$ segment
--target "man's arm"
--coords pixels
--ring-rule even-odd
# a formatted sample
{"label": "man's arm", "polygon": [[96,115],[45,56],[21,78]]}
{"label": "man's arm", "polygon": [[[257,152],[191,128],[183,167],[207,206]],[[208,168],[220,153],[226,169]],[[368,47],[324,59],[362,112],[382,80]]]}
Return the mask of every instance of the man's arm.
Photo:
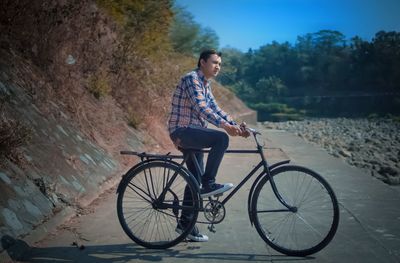
{"label": "man's arm", "polygon": [[210,107],[222,118],[230,124],[233,125],[237,125],[237,124],[230,115],[221,109],[218,105],[210,89],[209,96],[210,103]]}
{"label": "man's arm", "polygon": [[213,124],[217,127],[223,128],[229,135],[234,136],[241,135],[242,133],[240,127],[233,122],[232,124],[227,120],[226,120],[218,114],[212,108],[207,106],[205,93],[203,87],[198,79],[193,77],[194,76],[189,76],[185,84],[187,87],[186,92],[191,101],[195,108],[199,113],[201,117],[205,119],[209,122]]}
{"label": "man's arm", "polygon": [[200,83],[200,80],[191,75],[189,75],[185,81],[186,89],[187,94],[194,107],[199,113],[201,117],[216,126],[221,127],[222,122],[225,122],[223,118],[219,115],[211,108],[207,106],[205,93],[203,87]]}
{"label": "man's arm", "polygon": [[[238,125],[229,114],[223,111],[218,105],[210,89],[209,95],[210,105],[210,107],[230,125],[222,125],[222,129],[223,127],[228,133],[229,134],[233,136],[239,135],[246,138],[251,134],[244,128],[246,127],[246,123],[242,122],[239,126]],[[240,131],[237,129],[239,127]]]}

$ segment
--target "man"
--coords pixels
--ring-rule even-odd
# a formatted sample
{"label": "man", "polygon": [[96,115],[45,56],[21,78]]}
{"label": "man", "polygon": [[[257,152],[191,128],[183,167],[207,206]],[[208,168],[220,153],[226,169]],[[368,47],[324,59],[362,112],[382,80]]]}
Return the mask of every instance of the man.
{"label": "man", "polygon": [[[217,76],[221,67],[221,53],[214,50],[205,50],[200,55],[198,62],[198,68],[185,75],[177,86],[172,99],[172,105],[171,114],[168,125],[171,138],[175,145],[183,151],[184,155],[188,153],[184,149],[195,149],[210,148],[204,173],[200,175],[201,179],[201,196],[206,197],[225,192],[233,187],[232,183],[219,184],[215,182],[218,169],[229,143],[229,137],[225,132],[207,128],[207,122],[224,129],[231,136],[241,136],[246,137],[250,134],[235,122],[229,115],[219,108],[212,93],[210,83],[210,79]],[[196,226],[188,236],[188,238],[194,241],[208,241],[208,237],[199,233]],[[182,227],[191,215],[182,213],[180,223],[177,228],[177,232],[183,232]],[[187,166],[190,172],[195,175],[197,172],[192,160],[188,159]],[[196,159],[203,170],[203,153],[196,153]]]}

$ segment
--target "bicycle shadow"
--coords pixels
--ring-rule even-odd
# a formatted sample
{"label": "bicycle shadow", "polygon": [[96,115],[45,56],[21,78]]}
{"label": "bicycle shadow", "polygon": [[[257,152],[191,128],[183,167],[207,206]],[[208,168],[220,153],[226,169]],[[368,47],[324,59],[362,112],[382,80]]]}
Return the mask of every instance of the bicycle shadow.
{"label": "bicycle shadow", "polygon": [[291,257],[283,255],[235,253],[199,253],[201,247],[197,246],[191,246],[189,242],[187,247],[179,249],[172,249],[158,250],[148,249],[132,244],[102,245],[87,246],[80,248],[76,246],[60,247],[30,247],[27,243],[22,240],[16,240],[9,236],[3,236],[1,242],[11,259],[20,262],[42,263],[65,262],[105,263],[118,262],[128,262],[138,260],[153,262],[162,261],[169,258],[188,260],[202,260],[206,261],[213,260],[219,260],[225,262],[245,261],[252,262],[257,262],[270,261],[268,262],[283,261],[288,262],[315,259],[312,257]]}

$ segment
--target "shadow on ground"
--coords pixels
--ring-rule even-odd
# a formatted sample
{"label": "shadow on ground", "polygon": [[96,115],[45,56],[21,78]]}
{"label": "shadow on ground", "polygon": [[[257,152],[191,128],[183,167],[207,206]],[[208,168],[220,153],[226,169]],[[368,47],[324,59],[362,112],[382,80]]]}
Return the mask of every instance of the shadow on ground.
{"label": "shadow on ground", "polygon": [[248,254],[242,253],[199,253],[200,247],[189,245],[184,252],[174,249],[156,250],[143,248],[133,244],[100,245],[80,247],[74,244],[68,247],[48,247],[44,248],[38,247],[31,247],[25,242],[21,240],[16,240],[9,236],[3,236],[1,241],[3,248],[5,248],[11,259],[20,262],[42,263],[65,262],[105,263],[118,262],[126,262],[138,260],[153,262],[163,261],[168,258],[184,259],[186,261],[189,259],[194,261],[201,260],[219,260],[225,262],[245,261],[254,262],[261,262],[266,261],[273,262],[286,261],[284,262],[297,261],[315,259],[311,257],[304,258],[292,257],[281,255]]}

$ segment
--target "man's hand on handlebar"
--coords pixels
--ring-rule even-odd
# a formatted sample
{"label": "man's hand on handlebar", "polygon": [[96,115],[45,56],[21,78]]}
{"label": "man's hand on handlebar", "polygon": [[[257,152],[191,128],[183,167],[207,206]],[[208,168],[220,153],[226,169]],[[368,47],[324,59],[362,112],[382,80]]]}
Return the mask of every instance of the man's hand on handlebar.
{"label": "man's hand on handlebar", "polygon": [[232,125],[226,122],[224,123],[223,123],[221,127],[231,136],[236,136],[241,135],[241,128],[237,125]]}
{"label": "man's hand on handlebar", "polygon": [[222,124],[222,128],[231,136],[241,136],[245,138],[249,137],[250,135],[250,133],[248,129],[246,129],[246,123],[244,122],[239,125],[231,125],[228,123],[226,123]]}
{"label": "man's hand on handlebar", "polygon": [[250,133],[248,129],[246,129],[246,123],[244,122],[243,121],[240,125],[241,134],[239,135],[245,138],[249,137],[250,135]]}

